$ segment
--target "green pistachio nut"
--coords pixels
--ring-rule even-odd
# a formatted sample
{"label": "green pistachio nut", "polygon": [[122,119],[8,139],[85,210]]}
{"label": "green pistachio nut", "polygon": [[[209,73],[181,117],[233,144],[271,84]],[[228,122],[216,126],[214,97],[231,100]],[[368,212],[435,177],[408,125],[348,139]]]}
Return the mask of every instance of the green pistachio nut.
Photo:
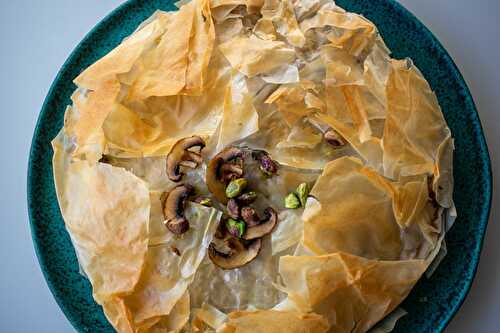
{"label": "green pistachio nut", "polygon": [[212,202],[210,198],[204,198],[199,201],[199,204],[204,205],[202,206],[212,207]]}
{"label": "green pistachio nut", "polygon": [[271,157],[266,154],[265,154],[260,157],[260,168],[262,172],[266,175],[270,177],[277,173],[278,169],[277,165],[271,158]]}
{"label": "green pistachio nut", "polygon": [[239,179],[232,180],[228,185],[226,188],[226,196],[229,198],[234,198],[240,195],[246,187],[248,183],[246,179],[244,178],[237,178]]}
{"label": "green pistachio nut", "polygon": [[229,233],[233,236],[239,238],[241,238],[245,232],[246,228],[246,226],[245,222],[236,220],[231,218],[229,218],[226,223],[226,226]]}
{"label": "green pistachio nut", "polygon": [[296,194],[292,192],[287,195],[285,199],[285,207],[291,209],[296,209],[300,207],[300,201]]}
{"label": "green pistachio nut", "polygon": [[296,193],[302,207],[306,207],[305,206],[309,193],[309,187],[307,183],[301,183],[296,189]]}

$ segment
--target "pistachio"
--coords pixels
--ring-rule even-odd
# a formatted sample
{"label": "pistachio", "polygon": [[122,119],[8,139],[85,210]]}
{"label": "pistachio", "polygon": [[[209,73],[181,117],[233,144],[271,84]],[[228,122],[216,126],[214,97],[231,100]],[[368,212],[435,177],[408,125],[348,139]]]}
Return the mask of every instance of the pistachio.
{"label": "pistachio", "polygon": [[339,147],[344,146],[346,142],[345,141],[335,130],[331,129],[328,129],[324,134],[324,138],[327,143],[334,147]]}
{"label": "pistachio", "polygon": [[257,193],[253,191],[249,191],[249,192],[244,193],[237,197],[238,202],[244,205],[247,205],[253,203],[256,199],[257,197]]}
{"label": "pistachio", "polygon": [[269,155],[264,151],[260,150],[256,150],[252,152],[252,155],[255,160],[259,161],[260,165],[260,170],[265,174],[268,176],[271,176],[277,173],[278,167],[275,161],[273,161]]}
{"label": "pistachio", "polygon": [[296,194],[293,192],[292,192],[288,194],[285,199],[285,207],[291,209],[295,209],[300,207],[300,201]]}
{"label": "pistachio", "polygon": [[255,225],[259,224],[260,220],[260,218],[254,209],[250,207],[243,207],[241,210],[241,214],[242,218],[246,223],[249,227],[255,226]]}
{"label": "pistachio", "polygon": [[238,219],[240,215],[240,208],[237,201],[233,198],[228,201],[226,208],[227,208],[227,212],[230,217],[234,219]]}
{"label": "pistachio", "polygon": [[199,204],[207,207],[211,207],[213,206],[212,201],[209,197],[203,196],[198,196],[194,201]]}
{"label": "pistachio", "polygon": [[260,170],[268,176],[271,176],[277,173],[277,166],[275,162],[266,154],[265,154],[261,156],[260,163]]}
{"label": "pistachio", "polygon": [[212,202],[210,198],[206,198],[202,200],[201,199],[200,204],[207,207],[211,207],[212,206]]}
{"label": "pistachio", "polygon": [[298,198],[302,207],[306,207],[305,206],[309,192],[309,187],[307,183],[301,183],[296,189],[296,191],[295,191]]}
{"label": "pistachio", "polygon": [[234,237],[241,238],[245,232],[246,228],[246,226],[244,222],[229,218],[226,223],[226,227],[229,233]]}
{"label": "pistachio", "polygon": [[228,185],[225,192],[228,199],[229,198],[234,198],[240,195],[243,190],[245,189],[248,184],[247,180],[244,178],[237,178],[239,179],[232,180]]}

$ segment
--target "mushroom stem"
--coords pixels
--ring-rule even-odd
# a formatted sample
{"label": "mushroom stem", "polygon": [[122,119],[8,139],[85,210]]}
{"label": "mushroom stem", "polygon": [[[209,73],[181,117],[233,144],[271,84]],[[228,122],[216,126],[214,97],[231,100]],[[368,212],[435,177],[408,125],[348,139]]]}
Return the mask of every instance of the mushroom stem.
{"label": "mushroom stem", "polygon": [[225,245],[231,250],[228,253],[222,252],[217,247],[215,243],[210,243],[208,251],[209,257],[214,264],[219,267],[227,270],[241,267],[247,264],[257,257],[260,251],[262,242],[258,239],[251,241],[246,247],[241,240],[235,238],[226,239]]}
{"label": "mushroom stem", "polygon": [[182,166],[190,168],[194,168],[193,169],[197,167],[197,163],[193,161],[186,160],[185,161],[181,161],[180,160],[179,165]]}
{"label": "mushroom stem", "polygon": [[223,177],[225,174],[232,173],[236,174],[239,176],[243,175],[243,171],[242,167],[238,164],[234,163],[223,163],[220,168],[220,173]]}
{"label": "mushroom stem", "polygon": [[190,151],[185,151],[182,158],[183,160],[187,160],[192,161],[195,163],[201,163],[203,160],[200,154]]}

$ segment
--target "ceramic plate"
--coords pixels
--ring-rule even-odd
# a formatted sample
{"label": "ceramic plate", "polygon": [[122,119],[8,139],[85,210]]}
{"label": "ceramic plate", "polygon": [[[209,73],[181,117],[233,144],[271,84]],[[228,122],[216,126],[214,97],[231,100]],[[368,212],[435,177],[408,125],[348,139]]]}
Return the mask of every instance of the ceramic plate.
{"label": "ceramic plate", "polygon": [[[338,0],[337,4],[349,11],[360,13],[375,23],[395,58],[411,57],[434,89],[455,140],[454,178],[455,182],[454,198],[458,212],[458,218],[447,236],[448,254],[431,278],[422,278],[402,305],[410,313],[398,322],[394,332],[441,332],[456,312],[466,296],[476,271],[488,219],[492,188],[490,164],[487,148],[473,100],[461,75],[450,56],[428,29],[402,6],[391,0]],[[122,39],[132,33],[139,24],[157,9],[174,11],[173,0],[133,0],[127,2],[115,10],[95,27],[76,48],[65,63],[54,81],[39,115],[31,147],[28,175],[28,202],[33,241],[42,271],[55,298],[68,319],[79,332],[113,332],[100,307],[93,301],[90,283],[79,273],[77,259],[60,213],[55,192],[51,166],[52,150],[50,143],[63,125],[63,115],[75,86],[72,81],[81,71],[118,45]]]}

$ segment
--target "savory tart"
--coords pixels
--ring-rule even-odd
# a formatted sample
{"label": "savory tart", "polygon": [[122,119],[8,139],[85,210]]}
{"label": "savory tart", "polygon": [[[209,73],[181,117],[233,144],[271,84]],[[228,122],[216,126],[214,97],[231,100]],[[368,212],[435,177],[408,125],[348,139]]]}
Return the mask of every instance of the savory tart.
{"label": "savory tart", "polygon": [[117,332],[336,332],[368,332],[382,320],[394,323],[402,312],[397,308],[423,274],[436,266],[444,251],[444,236],[454,219],[452,165],[453,139],[431,87],[410,59],[394,60],[374,24],[360,15],[347,12],[330,0],[194,0],[180,3],[178,12],[157,12],[113,50],[81,73],[74,81],[77,87],[67,108],[63,127],[54,141],[53,169],[59,204],[83,273],[91,282],[94,297]]}

